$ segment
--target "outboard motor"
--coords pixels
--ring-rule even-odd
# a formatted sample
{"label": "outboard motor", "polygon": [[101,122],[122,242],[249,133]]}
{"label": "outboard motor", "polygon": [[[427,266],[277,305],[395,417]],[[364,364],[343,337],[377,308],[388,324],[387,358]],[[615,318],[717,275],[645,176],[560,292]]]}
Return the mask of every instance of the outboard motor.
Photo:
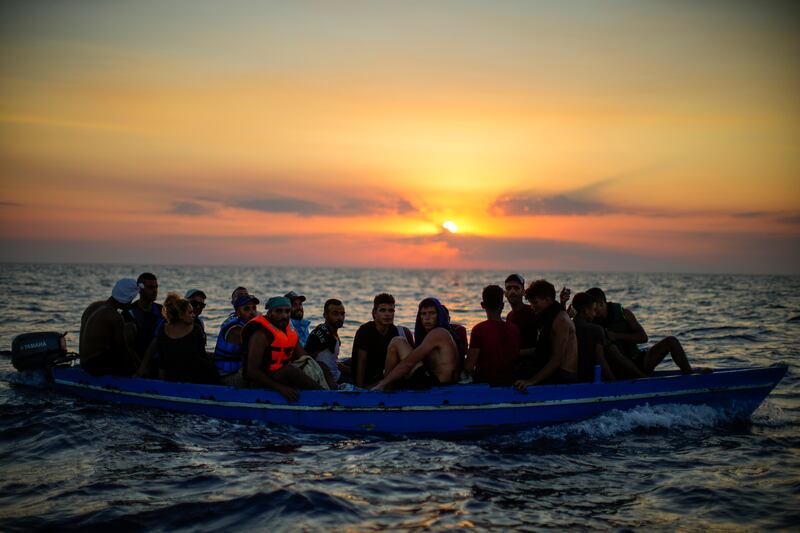
{"label": "outboard motor", "polygon": [[20,371],[41,369],[66,362],[73,358],[67,352],[65,333],[50,332],[20,334],[13,339],[11,353],[13,366]]}

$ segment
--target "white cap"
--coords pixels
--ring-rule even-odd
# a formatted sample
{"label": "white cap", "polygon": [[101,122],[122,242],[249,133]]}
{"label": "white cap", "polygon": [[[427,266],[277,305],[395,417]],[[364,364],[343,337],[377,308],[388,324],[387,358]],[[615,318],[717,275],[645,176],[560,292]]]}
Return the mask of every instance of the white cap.
{"label": "white cap", "polygon": [[112,291],[112,297],[118,302],[124,304],[130,304],[140,291],[136,280],[129,278],[124,278],[117,281]]}

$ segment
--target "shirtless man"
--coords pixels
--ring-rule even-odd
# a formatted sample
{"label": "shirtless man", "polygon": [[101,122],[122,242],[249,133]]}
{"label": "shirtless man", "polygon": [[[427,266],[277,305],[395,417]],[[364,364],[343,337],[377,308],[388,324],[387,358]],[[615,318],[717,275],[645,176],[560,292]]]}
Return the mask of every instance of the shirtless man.
{"label": "shirtless man", "polygon": [[613,343],[622,355],[635,364],[625,366],[625,377],[644,377],[652,375],[657,365],[669,354],[683,374],[690,374],[692,369],[682,345],[676,337],[668,336],[647,349],[639,349],[638,344],[648,342],[649,336],[636,318],[633,312],[617,303],[607,301],[604,291],[596,287],[585,291],[596,300],[596,315],[595,322],[604,328],[609,341]]}
{"label": "shirtless man", "polygon": [[451,384],[458,381],[462,362],[449,322],[449,315],[440,302],[434,298],[426,298],[419,303],[415,331],[416,348],[412,348],[405,337],[396,337],[390,342],[387,354],[384,378],[370,390],[382,390],[405,377],[402,384],[409,388],[425,389],[434,386]]}
{"label": "shirtless man", "polygon": [[545,280],[539,280],[532,283],[526,291],[526,297],[539,318],[540,332],[535,351],[548,355],[547,361],[544,367],[528,379],[516,381],[514,386],[523,392],[528,386],[542,384],[577,383],[578,351],[576,334],[574,324],[565,310],[562,304],[555,300],[556,295],[554,286]]}
{"label": "shirtless man", "polygon": [[139,364],[138,354],[133,350],[133,339],[136,331],[132,323],[126,323],[123,313],[129,308],[139,289],[135,279],[121,279],[114,286],[111,297],[106,300],[92,303],[82,315],[79,343],[80,363],[84,370],[93,375],[101,375],[110,374],[130,376],[135,372]]}

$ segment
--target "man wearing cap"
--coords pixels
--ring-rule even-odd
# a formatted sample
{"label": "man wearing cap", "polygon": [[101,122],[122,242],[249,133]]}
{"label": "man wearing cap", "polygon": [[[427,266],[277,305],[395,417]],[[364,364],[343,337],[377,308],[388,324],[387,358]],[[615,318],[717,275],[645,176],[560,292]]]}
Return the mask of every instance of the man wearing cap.
{"label": "man wearing cap", "polygon": [[284,295],[291,302],[291,323],[299,337],[299,344],[305,348],[310,333],[310,321],[304,319],[304,313],[303,302],[306,301],[306,297],[294,291],[290,291]]}
{"label": "man wearing cap", "polygon": [[80,362],[83,369],[93,375],[101,375],[110,374],[130,376],[137,370],[139,359],[132,346],[134,331],[132,324],[127,325],[123,315],[137,294],[139,289],[136,280],[126,278],[118,281],[113,288],[111,297],[106,300],[92,303],[84,312],[81,318],[81,323],[79,343]]}
{"label": "man wearing cap", "polygon": [[195,316],[195,323],[199,328],[203,335],[204,340],[206,339],[206,335],[203,322],[200,317],[206,305],[205,302],[207,298],[206,294],[201,289],[189,289],[185,294],[185,299],[187,299],[193,308]]}
{"label": "man wearing cap", "polygon": [[256,306],[261,302],[254,296],[247,294],[238,297],[233,304],[234,308],[234,314],[226,319],[221,326],[217,339],[214,355],[214,360],[223,383],[233,385],[237,384],[239,380],[239,371],[246,355],[246,348],[243,344],[241,335],[243,327],[251,320],[260,315]]}
{"label": "man wearing cap", "polygon": [[[287,297],[273,297],[266,302],[266,316],[260,315],[247,323],[242,331],[242,341],[247,347],[247,359],[242,368],[244,380],[248,386],[268,388],[276,391],[289,401],[294,403],[300,397],[296,389],[305,389],[318,390],[322,388],[319,384],[290,362],[306,354],[303,347],[299,345],[299,337],[290,322],[291,302]],[[310,364],[317,366],[314,361],[310,359]]]}

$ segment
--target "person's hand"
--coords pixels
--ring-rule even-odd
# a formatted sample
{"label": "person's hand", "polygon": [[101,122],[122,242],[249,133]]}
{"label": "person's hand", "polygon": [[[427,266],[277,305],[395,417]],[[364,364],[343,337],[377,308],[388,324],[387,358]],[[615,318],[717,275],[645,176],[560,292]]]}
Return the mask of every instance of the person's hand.
{"label": "person's hand", "polygon": [[571,289],[567,288],[568,287],[563,287],[560,292],[559,298],[562,305],[565,305],[569,300],[569,298],[571,294]]}
{"label": "person's hand", "polygon": [[297,402],[299,398],[299,394],[297,390],[293,388],[282,385],[275,389],[288,401],[292,403]]}
{"label": "person's hand", "polygon": [[518,390],[522,392],[526,391],[527,387],[531,385],[531,382],[528,380],[519,380],[514,383],[514,387]]}
{"label": "person's hand", "polygon": [[612,342],[616,340],[616,336],[614,332],[609,330],[606,330],[606,336],[610,342],[611,340]]}
{"label": "person's hand", "polygon": [[373,391],[383,391],[385,386],[383,380],[373,386],[370,390]]}

